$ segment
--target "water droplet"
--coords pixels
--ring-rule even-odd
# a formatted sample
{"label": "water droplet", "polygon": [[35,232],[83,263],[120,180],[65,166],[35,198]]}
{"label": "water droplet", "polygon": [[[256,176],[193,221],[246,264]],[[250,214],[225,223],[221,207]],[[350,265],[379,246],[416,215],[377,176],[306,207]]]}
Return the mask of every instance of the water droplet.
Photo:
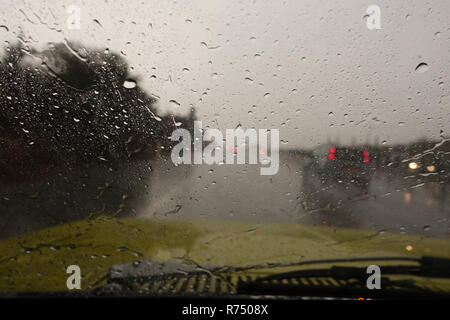
{"label": "water droplet", "polygon": [[98,26],[102,27],[102,24],[98,21],[100,20],[94,19],[93,20]]}
{"label": "water droplet", "polygon": [[132,264],[134,268],[135,267],[139,266],[140,263],[142,263],[138,260],[135,261],[134,260]]}
{"label": "water droplet", "polygon": [[171,106],[176,108],[180,107],[181,104],[175,100],[169,100],[169,102],[171,105]]}
{"label": "water droplet", "polygon": [[131,89],[136,87],[136,82],[133,80],[127,79],[129,80],[125,80],[123,84],[124,87],[128,89]]}
{"label": "water droplet", "polygon": [[427,63],[421,62],[423,63],[418,64],[415,69],[415,71],[419,73],[423,73],[429,70],[429,67]]}

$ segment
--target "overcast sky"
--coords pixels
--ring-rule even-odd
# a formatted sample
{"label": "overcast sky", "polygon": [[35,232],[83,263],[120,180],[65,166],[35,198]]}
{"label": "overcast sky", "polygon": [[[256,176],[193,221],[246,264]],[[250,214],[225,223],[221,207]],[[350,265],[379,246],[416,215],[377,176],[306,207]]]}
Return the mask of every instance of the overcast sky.
{"label": "overcast sky", "polygon": [[[4,47],[7,41],[15,42],[20,34],[32,46],[44,48],[48,42],[74,41],[91,48],[107,49],[121,54],[130,65],[132,74],[139,76],[138,85],[159,98],[159,112],[185,112],[194,106],[204,124],[218,129],[234,128],[240,123],[243,128],[280,128],[281,147],[311,147],[330,140],[345,142],[385,142],[389,144],[409,142],[421,137],[439,140],[440,135],[449,136],[450,127],[449,89],[450,79],[450,0],[418,1],[413,4],[411,0],[343,1],[256,1],[196,0],[192,1],[130,0],[91,1],[61,0],[35,1],[0,0],[0,38]],[[369,30],[364,19],[367,7],[374,4],[381,8],[381,30]],[[66,25],[68,5],[78,5],[81,10],[81,30],[69,30]],[[421,62],[429,67],[425,72],[414,71]]]}

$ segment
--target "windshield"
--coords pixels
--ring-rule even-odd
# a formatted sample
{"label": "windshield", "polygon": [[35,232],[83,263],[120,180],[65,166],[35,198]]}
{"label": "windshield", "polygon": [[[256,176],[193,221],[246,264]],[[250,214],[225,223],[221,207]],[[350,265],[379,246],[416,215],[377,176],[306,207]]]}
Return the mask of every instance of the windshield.
{"label": "windshield", "polygon": [[[446,276],[416,280],[450,259],[449,222],[450,119],[449,100],[450,3],[446,0],[429,2],[387,1],[374,6],[360,0],[320,3],[313,1],[163,1],[85,1],[1,1],[0,30],[0,293],[91,291],[98,290],[108,295],[121,291],[182,291],[219,293],[217,287],[232,295],[241,293],[239,282],[302,269],[320,270],[343,265],[361,268],[391,266],[422,263],[422,257],[438,258],[426,272],[402,269],[402,275],[448,294],[450,289]],[[266,287],[251,286],[252,294],[265,294]],[[210,275],[225,275],[226,282],[212,282]],[[304,261],[319,261],[323,265],[308,264]]]}

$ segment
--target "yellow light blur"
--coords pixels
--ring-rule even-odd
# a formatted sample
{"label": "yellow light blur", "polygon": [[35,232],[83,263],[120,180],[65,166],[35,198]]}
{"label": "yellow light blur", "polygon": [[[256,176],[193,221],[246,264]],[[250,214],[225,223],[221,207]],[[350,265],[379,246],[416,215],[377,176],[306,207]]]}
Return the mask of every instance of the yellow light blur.
{"label": "yellow light blur", "polygon": [[419,166],[416,162],[410,162],[409,164],[409,168],[413,170],[417,169]]}
{"label": "yellow light blur", "polygon": [[432,172],[434,172],[436,169],[434,165],[429,165],[431,166],[427,166],[427,171]]}
{"label": "yellow light blur", "polygon": [[409,204],[410,203],[412,198],[412,194],[409,192],[408,192],[404,194],[404,202],[405,204]]}

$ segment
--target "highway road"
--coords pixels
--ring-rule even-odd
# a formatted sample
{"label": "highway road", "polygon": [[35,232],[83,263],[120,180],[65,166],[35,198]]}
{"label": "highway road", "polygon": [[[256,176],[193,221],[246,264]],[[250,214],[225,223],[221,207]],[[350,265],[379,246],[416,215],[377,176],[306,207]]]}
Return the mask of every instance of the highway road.
{"label": "highway road", "polygon": [[[16,182],[1,189],[0,208],[2,215],[0,222],[0,238],[6,238],[61,223],[104,214],[120,217],[130,217],[165,219],[208,219],[295,223],[370,230],[377,232],[388,231],[397,233],[448,236],[450,229],[450,201],[448,185],[436,183],[419,183],[413,179],[407,179],[400,175],[389,175],[384,168],[377,168],[370,182],[368,192],[364,193],[356,187],[347,187],[336,182],[321,187],[304,183],[305,175],[312,174],[304,169],[310,159],[293,152],[281,152],[279,173],[272,176],[261,176],[259,165],[181,165],[175,168],[171,162],[161,161],[150,163],[144,160],[114,168],[90,168],[68,173],[55,172],[42,180],[20,184]],[[306,196],[313,195],[319,206],[313,209],[305,205]]]}
{"label": "highway road", "polygon": [[[400,176],[389,175],[387,171],[379,168],[372,177],[367,194],[355,187],[340,186],[338,182],[320,187],[304,184],[304,175],[309,174],[304,169],[309,159],[287,152],[280,154],[280,168],[278,174],[273,176],[261,176],[257,165],[209,165],[182,166],[170,169],[158,168],[151,180],[151,195],[143,202],[139,212],[139,217],[176,218],[184,219],[195,218],[242,220],[268,222],[290,222],[317,225],[324,225],[380,231],[433,235],[449,234],[450,228],[450,201],[448,185],[436,183],[422,183]],[[305,196],[313,193],[320,207],[310,211],[304,204]]]}

